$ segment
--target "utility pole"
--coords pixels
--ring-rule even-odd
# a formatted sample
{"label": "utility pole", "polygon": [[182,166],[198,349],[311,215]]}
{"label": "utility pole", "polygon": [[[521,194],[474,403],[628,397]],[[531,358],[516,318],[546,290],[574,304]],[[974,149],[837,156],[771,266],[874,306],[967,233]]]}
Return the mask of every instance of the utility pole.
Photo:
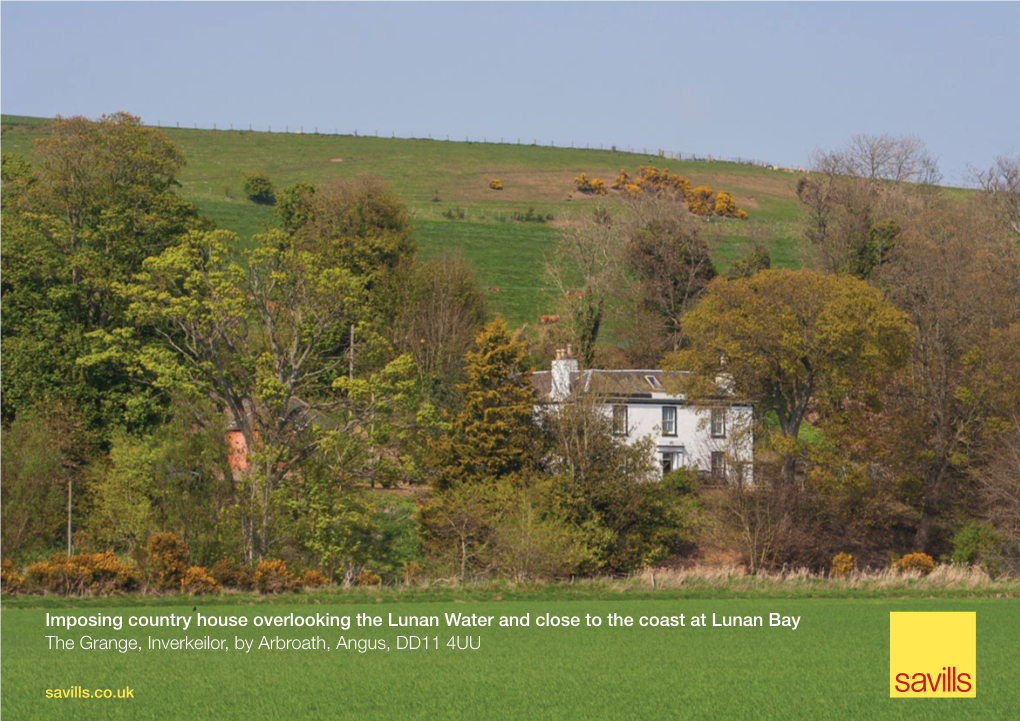
{"label": "utility pole", "polygon": [[67,518],[67,553],[68,557],[72,557],[72,495],[73,481],[69,476],[68,481],[68,495]]}
{"label": "utility pole", "polygon": [[350,349],[349,372],[349,377],[353,382],[354,376],[355,350],[355,342],[354,337],[355,329],[355,325],[352,323],[350,327]]}

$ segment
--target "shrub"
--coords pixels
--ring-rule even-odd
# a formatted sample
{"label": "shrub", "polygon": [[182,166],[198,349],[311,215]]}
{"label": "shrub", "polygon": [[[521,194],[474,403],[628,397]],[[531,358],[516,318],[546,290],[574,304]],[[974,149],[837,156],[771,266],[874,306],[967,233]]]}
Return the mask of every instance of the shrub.
{"label": "shrub", "polygon": [[725,192],[721,192],[717,194],[715,204],[715,213],[720,216],[725,217],[731,216],[736,209],[736,205],[731,195]]}
{"label": "shrub", "polygon": [[619,175],[613,183],[611,187],[618,190],[623,190],[627,185],[632,184],[630,177],[624,169],[621,169]]}
{"label": "shrub", "polygon": [[930,556],[922,552],[906,554],[892,565],[898,572],[903,573],[911,571],[917,571],[924,575],[931,573],[935,565],[934,559]]}
{"label": "shrub", "polygon": [[995,527],[986,522],[972,521],[959,528],[953,539],[953,549],[951,560],[955,563],[969,565],[979,565],[992,575],[996,575],[1000,570],[1001,549],[1005,540]]}
{"label": "shrub", "polygon": [[275,188],[268,174],[263,171],[246,171],[242,175],[243,192],[248,199],[257,204],[268,205],[273,205],[276,201],[276,195]]}
{"label": "shrub", "polygon": [[146,545],[150,569],[150,580],[158,590],[174,590],[179,589],[188,566],[188,546],[173,533],[155,533],[150,536]]}
{"label": "shrub", "polygon": [[321,571],[315,570],[311,570],[306,572],[302,575],[301,584],[306,587],[316,588],[324,586],[327,584],[327,578]]}
{"label": "shrub", "polygon": [[220,585],[205,567],[198,566],[194,566],[187,569],[182,580],[181,591],[190,595],[205,595],[218,593],[220,590]]}
{"label": "shrub", "polygon": [[12,562],[8,559],[4,559],[0,565],[0,589],[3,593],[14,594],[19,592],[24,582],[24,577],[18,574]]}
{"label": "shrub", "polygon": [[587,174],[583,172],[578,176],[573,181],[578,191],[585,194],[606,195],[606,190],[604,182],[597,178],[589,179]]}
{"label": "shrub", "polygon": [[381,578],[365,568],[356,578],[356,583],[360,586],[371,586],[380,585],[381,581]]}
{"label": "shrub", "polygon": [[33,590],[48,592],[64,595],[76,595],[83,596],[88,594],[105,595],[119,591],[127,591],[135,589],[138,584],[138,574],[134,568],[122,562],[111,552],[92,554],[78,554],[70,557],[59,554],[52,555],[48,561],[31,564],[27,570],[27,586]]}
{"label": "shrub", "polygon": [[497,190],[502,190],[503,186],[499,178],[491,180],[489,185],[490,189]]}
{"label": "shrub", "polygon": [[743,220],[747,218],[747,213],[742,210],[738,209],[731,195],[725,192],[719,192],[716,197],[714,211],[717,216],[735,218]]}
{"label": "shrub", "polygon": [[532,504],[531,498],[525,493],[510,492],[508,498],[501,498],[498,502],[501,507],[492,522],[490,543],[487,556],[491,567],[501,575],[519,582],[549,579],[567,576],[592,557],[585,546],[582,532],[572,524],[550,516],[546,516]]}
{"label": "shrub", "polygon": [[409,562],[406,561],[402,562],[401,578],[405,584],[412,585],[416,583],[421,573],[422,569],[419,564],[413,561]]}
{"label": "shrub", "polygon": [[690,182],[678,174],[670,173],[668,168],[661,170],[653,166],[640,166],[638,177],[633,182],[644,191],[657,195],[668,195],[680,199],[684,199],[691,188]]}
{"label": "shrub", "polygon": [[687,194],[688,208],[692,214],[702,216],[707,216],[712,214],[715,208],[715,202],[713,198],[713,191],[708,186],[698,186],[692,190]]}
{"label": "shrub", "polygon": [[276,594],[292,590],[294,586],[294,580],[287,568],[286,562],[282,560],[267,560],[259,562],[253,576],[253,585],[261,594]]}
{"label": "shrub", "polygon": [[627,183],[621,187],[621,191],[625,196],[633,198],[640,198],[643,194],[642,188],[633,183]]}
{"label": "shrub", "polygon": [[552,215],[550,214],[544,216],[540,213],[536,213],[534,207],[529,207],[526,213],[522,213],[516,210],[512,215],[513,219],[518,222],[529,222],[544,223],[554,219]]}
{"label": "shrub", "polygon": [[852,555],[842,552],[835,555],[832,560],[829,574],[831,578],[845,578],[851,576],[856,569],[856,561]]}
{"label": "shrub", "polygon": [[249,575],[244,570],[239,568],[234,560],[229,558],[223,558],[215,563],[210,570],[210,574],[215,581],[222,586],[241,589],[246,589],[251,588],[252,583]]}
{"label": "shrub", "polygon": [[596,224],[608,227],[612,227],[612,218],[610,212],[604,208],[595,208],[593,215],[594,221]]}
{"label": "shrub", "polygon": [[696,495],[698,491],[698,479],[696,470],[689,468],[677,468],[664,475],[662,479],[663,486],[674,490],[681,495]]}

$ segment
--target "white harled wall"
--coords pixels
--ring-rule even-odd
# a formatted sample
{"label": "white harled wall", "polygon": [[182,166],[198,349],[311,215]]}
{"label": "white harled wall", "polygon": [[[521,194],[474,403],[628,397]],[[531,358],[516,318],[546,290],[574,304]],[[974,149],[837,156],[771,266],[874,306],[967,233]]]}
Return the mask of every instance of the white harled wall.
{"label": "white harled wall", "polygon": [[[614,404],[627,406],[628,441],[635,442],[647,436],[655,443],[657,464],[663,451],[684,451],[683,464],[704,472],[711,472],[711,452],[722,452],[727,454],[731,473],[733,464],[751,463],[753,459],[752,409],[748,406],[726,406],[726,433],[724,438],[713,438],[711,431],[711,408],[685,406],[665,394],[653,394],[652,399]],[[667,436],[662,433],[662,409],[665,404],[677,407],[677,435]],[[743,480],[750,482],[747,469]],[[612,413],[611,406],[606,412]]]}

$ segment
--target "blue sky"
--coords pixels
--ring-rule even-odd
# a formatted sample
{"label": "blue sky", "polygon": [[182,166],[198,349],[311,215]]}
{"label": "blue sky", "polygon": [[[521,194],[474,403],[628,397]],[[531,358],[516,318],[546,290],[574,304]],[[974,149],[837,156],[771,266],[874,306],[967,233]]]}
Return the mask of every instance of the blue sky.
{"label": "blue sky", "polygon": [[1020,152],[1020,4],[525,3],[4,3],[0,6],[1,102],[3,113],[51,116],[129,111],[152,123],[210,126],[297,128],[479,138],[483,137],[619,145],[762,159],[786,165],[804,165],[813,149],[834,147],[854,133],[916,134],[939,157],[948,183],[962,183],[968,165],[987,166],[997,154]]}

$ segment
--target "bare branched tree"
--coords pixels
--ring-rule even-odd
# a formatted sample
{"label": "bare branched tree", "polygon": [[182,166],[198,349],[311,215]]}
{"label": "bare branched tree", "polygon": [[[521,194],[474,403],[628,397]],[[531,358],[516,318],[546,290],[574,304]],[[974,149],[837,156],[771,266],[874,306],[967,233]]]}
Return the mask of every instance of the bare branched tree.
{"label": "bare branched tree", "polygon": [[895,183],[912,183],[926,185],[934,185],[941,181],[941,176],[936,159],[931,155],[923,141],[914,136],[892,136],[888,134],[877,135],[857,134],[837,150],[826,152],[815,152],[813,159],[813,168],[818,171],[873,181],[885,181]]}
{"label": "bare branched tree", "polygon": [[596,207],[592,215],[565,231],[552,257],[547,260],[547,272],[558,293],[561,315],[566,315],[566,326],[570,341],[575,345],[582,367],[591,368],[594,363],[596,345],[604,318],[606,300],[619,276],[618,251],[621,245],[621,235],[605,208]]}
{"label": "bare branched tree", "polygon": [[417,266],[410,274],[399,278],[401,286],[393,289],[394,296],[400,300],[391,336],[400,352],[410,353],[425,379],[436,388],[437,395],[443,398],[454,392],[455,385],[463,380],[463,356],[472,348],[475,335],[483,323],[485,314],[484,300],[471,265],[460,256],[429,259]]}
{"label": "bare branched tree", "polygon": [[905,219],[931,204],[938,196],[937,183],[942,179],[936,162],[920,139],[912,137],[858,135],[834,151],[817,151],[812,158],[812,173],[799,182],[797,192],[801,202],[809,211],[808,237],[819,250],[821,266],[828,272],[847,273],[866,279],[886,261]]}
{"label": "bare branched tree", "polygon": [[682,204],[662,197],[638,200],[634,205],[635,218],[629,232],[625,252],[625,264],[630,274],[630,289],[635,315],[629,326],[633,361],[658,364],[664,353],[679,350],[684,341],[683,318],[694,306],[717,273],[709,255],[709,248],[702,222],[689,214]]}
{"label": "bare branched tree", "polygon": [[1011,544],[1020,547],[1020,418],[1014,418],[1013,423],[1013,430],[1003,436],[990,463],[976,474],[987,509],[986,516]]}
{"label": "bare branched tree", "polygon": [[996,216],[1001,219],[1017,238],[1020,239],[1020,156],[1000,156],[986,172],[976,171],[975,176],[984,194],[989,201]]}

